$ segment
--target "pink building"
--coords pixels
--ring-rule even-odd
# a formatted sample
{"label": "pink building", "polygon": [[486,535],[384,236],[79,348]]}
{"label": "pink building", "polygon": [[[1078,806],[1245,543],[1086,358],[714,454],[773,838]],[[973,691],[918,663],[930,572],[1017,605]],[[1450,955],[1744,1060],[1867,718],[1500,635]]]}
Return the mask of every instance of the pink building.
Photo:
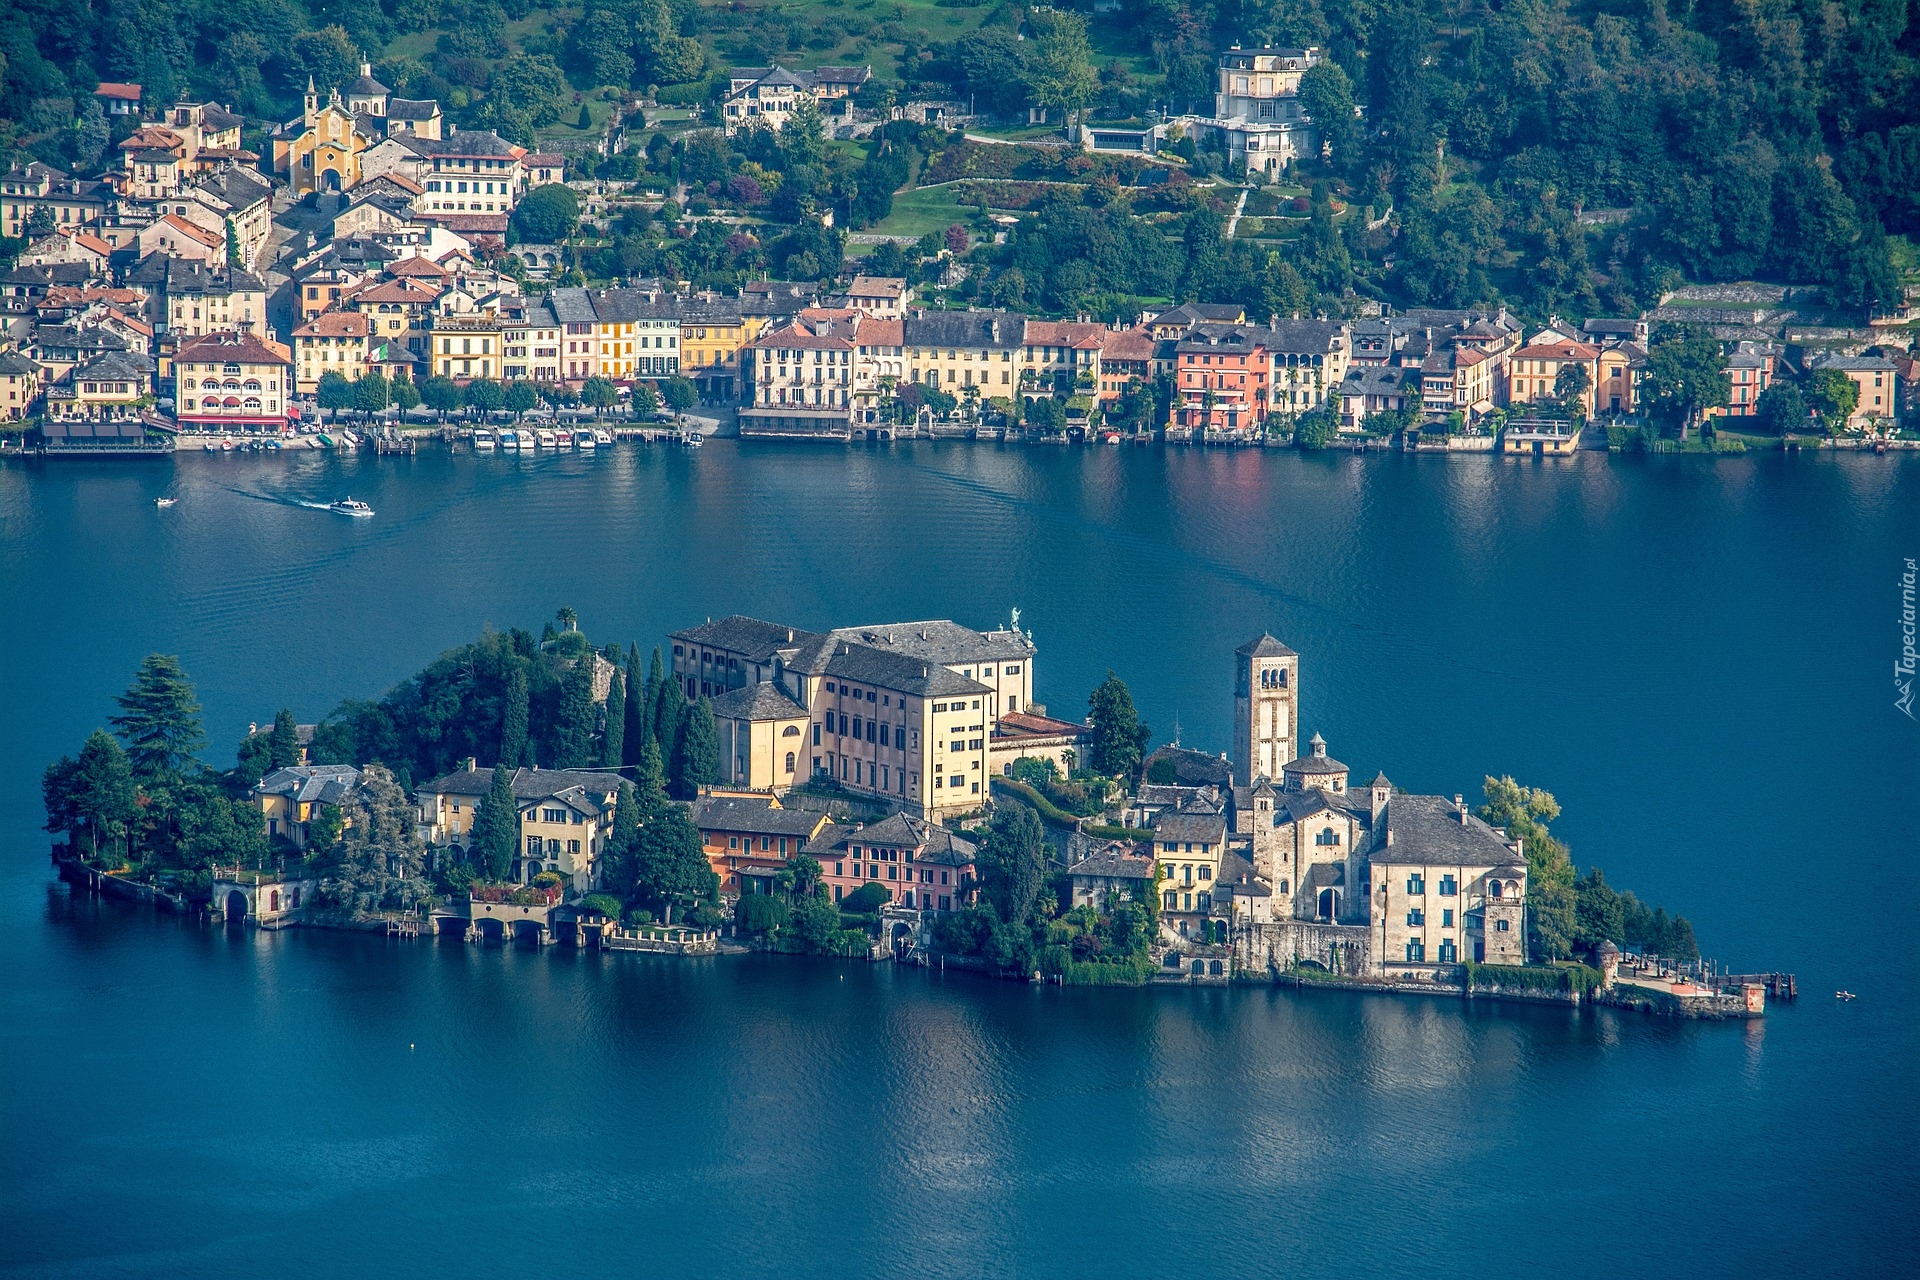
{"label": "pink building", "polygon": [[896,814],[871,825],[847,827],[828,825],[803,851],[820,862],[829,894],[836,903],[865,884],[876,883],[887,889],[894,905],[919,910],[958,910],[973,901],[976,873],[974,845],[943,826],[903,814]]}

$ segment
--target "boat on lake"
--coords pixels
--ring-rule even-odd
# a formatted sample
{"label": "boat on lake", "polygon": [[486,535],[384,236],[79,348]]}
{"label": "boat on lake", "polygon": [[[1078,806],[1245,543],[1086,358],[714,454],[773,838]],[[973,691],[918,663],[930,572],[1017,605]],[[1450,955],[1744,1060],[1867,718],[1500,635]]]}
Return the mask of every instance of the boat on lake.
{"label": "boat on lake", "polygon": [[596,444],[600,446],[611,445],[615,442],[612,434],[604,428],[595,428],[592,432],[592,436]]}
{"label": "boat on lake", "polygon": [[178,499],[171,497],[164,497],[155,499],[155,504],[157,508],[162,509],[168,508],[177,503]]}
{"label": "boat on lake", "polygon": [[328,508],[332,512],[354,518],[368,518],[374,516],[374,510],[366,503],[347,497],[330,504]]}
{"label": "boat on lake", "polygon": [[536,429],[535,436],[539,448],[557,448],[557,442],[554,434],[550,429]]}
{"label": "boat on lake", "polygon": [[472,433],[472,443],[474,450],[478,453],[492,453],[499,446],[492,432],[477,430]]}
{"label": "boat on lake", "polygon": [[317,447],[327,449],[331,449],[335,447],[335,442],[327,433],[319,433],[315,438],[317,442]]}
{"label": "boat on lake", "polygon": [[591,451],[597,447],[597,443],[592,432],[588,430],[580,430],[571,434],[575,447],[581,450]]}

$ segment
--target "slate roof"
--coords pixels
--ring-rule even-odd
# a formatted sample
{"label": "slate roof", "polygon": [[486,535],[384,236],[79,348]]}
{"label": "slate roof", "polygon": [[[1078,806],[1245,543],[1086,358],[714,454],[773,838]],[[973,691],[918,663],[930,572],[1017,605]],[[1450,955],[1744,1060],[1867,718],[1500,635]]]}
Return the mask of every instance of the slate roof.
{"label": "slate roof", "polygon": [[1344,380],[1337,388],[1337,395],[1395,395],[1409,393],[1406,383],[1409,370],[1403,366],[1355,366],[1350,368]]}
{"label": "slate roof", "polygon": [[757,797],[705,796],[695,801],[692,810],[692,823],[702,831],[722,831],[796,837],[805,840],[814,834],[824,815],[813,811],[776,807],[770,799]]}
{"label": "slate roof", "polygon": [[[616,794],[622,780],[617,774],[594,770],[536,769],[522,767],[515,770],[511,783],[516,800],[543,799],[579,787],[588,792],[603,795]],[[417,793],[485,796],[491,788],[493,770],[485,767],[455,771],[417,787]]]}
{"label": "slate roof", "polygon": [[152,361],[145,357],[122,351],[109,351],[95,358],[73,372],[72,378],[75,382],[91,380],[128,380],[143,384],[152,371]]}
{"label": "slate roof", "polygon": [[1097,877],[1150,881],[1154,876],[1155,860],[1150,856],[1129,851],[1134,847],[1117,841],[1089,855],[1068,869],[1072,876],[1092,878]]}
{"label": "slate roof", "polygon": [[1163,811],[1154,820],[1152,828],[1156,841],[1189,842],[1221,845],[1225,838],[1225,819],[1219,812],[1199,813],[1184,810]]}
{"label": "slate roof", "polygon": [[921,697],[987,694],[992,692],[986,685],[959,675],[938,664],[860,644],[828,641],[826,660],[819,673]]}
{"label": "slate roof", "polygon": [[711,699],[712,714],[717,718],[757,721],[798,718],[808,716],[807,710],[791,699],[781,687],[770,681],[730,690]]}
{"label": "slate roof", "polygon": [[347,765],[322,765],[318,766],[294,766],[277,770],[263,778],[255,788],[258,793],[268,795],[283,795],[296,802],[309,803],[339,803],[360,784],[361,770]]}
{"label": "slate roof", "polygon": [[910,347],[965,349],[1013,349],[1024,345],[1025,316],[1007,312],[971,310],[961,311],[926,311],[917,309],[904,317],[903,344]]}
{"label": "slate roof", "polygon": [[1298,657],[1297,653],[1280,642],[1268,633],[1263,633],[1257,638],[1239,647],[1235,652],[1241,656],[1261,657]]}
{"label": "slate roof", "polygon": [[929,620],[896,624],[837,628],[831,634],[841,639],[931,662],[946,664],[985,661],[1022,660],[1032,657],[1035,646],[1017,631],[1001,630],[982,632],[967,628],[949,620]]}
{"label": "slate roof", "polygon": [[1316,732],[1311,742],[1310,753],[1287,763],[1283,768],[1283,772],[1308,776],[1317,776],[1348,772],[1348,766],[1327,756],[1324,742]]}
{"label": "slate roof", "polygon": [[415,120],[429,120],[439,113],[439,104],[434,100],[416,100],[401,98],[390,98],[387,107],[387,115],[389,119]]}
{"label": "slate roof", "polygon": [[263,200],[271,199],[272,189],[269,184],[252,176],[238,166],[229,166],[214,171],[201,179],[193,185],[216,196],[231,207],[244,210]]}
{"label": "slate roof", "polygon": [[1174,766],[1176,782],[1185,786],[1193,786],[1228,783],[1231,776],[1231,766],[1229,762],[1217,756],[1185,748],[1169,745],[1157,749],[1142,763],[1149,768],[1158,761],[1169,760]]}
{"label": "slate roof", "polygon": [[776,651],[817,638],[815,634],[741,615],[732,615],[672,633],[672,639],[744,654],[754,661],[769,661]]}
{"label": "slate roof", "polygon": [[487,157],[511,157],[515,150],[513,146],[490,130],[455,130],[440,140],[420,138],[414,140],[417,146],[430,156]]}
{"label": "slate roof", "polygon": [[1395,795],[1387,804],[1384,816],[1386,836],[1376,842],[1370,856],[1374,863],[1419,863],[1470,866],[1503,866],[1517,862],[1518,856],[1487,822],[1469,812],[1464,826],[1452,801],[1441,796]]}
{"label": "slate roof", "polygon": [[1325,353],[1332,350],[1342,336],[1342,326],[1339,322],[1301,319],[1278,319],[1266,329],[1269,350],[1303,353]]}

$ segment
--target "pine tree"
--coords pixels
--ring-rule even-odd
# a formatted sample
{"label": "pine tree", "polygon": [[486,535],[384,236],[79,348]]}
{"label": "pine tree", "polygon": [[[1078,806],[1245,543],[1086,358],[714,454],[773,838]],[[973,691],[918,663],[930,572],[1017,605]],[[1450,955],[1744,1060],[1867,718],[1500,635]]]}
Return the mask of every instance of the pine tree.
{"label": "pine tree", "polygon": [[626,680],[617,666],[611,678],[605,709],[605,727],[602,748],[602,765],[609,769],[618,769],[623,763],[623,749],[626,721]]}
{"label": "pine tree", "polygon": [[524,761],[528,731],[529,693],[527,677],[523,662],[513,661],[504,697],[499,765],[510,770],[519,767]]}
{"label": "pine tree", "polygon": [[192,762],[196,752],[205,745],[198,703],[194,701],[192,686],[180,668],[177,657],[155,653],[144,659],[129,690],[116,699],[123,713],[109,719],[125,745],[135,777],[143,783],[177,778]]}
{"label": "pine tree", "polygon": [[623,718],[622,765],[637,765],[643,749],[649,723],[650,692],[641,679],[640,656],[637,643],[631,643],[627,657],[625,686],[627,695]]}
{"label": "pine tree", "polygon": [[372,763],[364,768],[360,782],[349,800],[351,815],[338,856],[321,878],[321,895],[357,916],[384,909],[405,909],[429,898],[432,890],[425,876],[426,849],[418,831],[418,811],[386,768]]}
{"label": "pine tree", "polygon": [[96,728],[84,743],[72,778],[71,802],[75,813],[86,824],[90,854],[97,859],[103,840],[110,847],[116,843],[124,844],[127,828],[135,814],[136,792],[128,758],[116,739]]}
{"label": "pine tree", "polygon": [[717,729],[708,699],[703,696],[686,711],[675,760],[674,778],[678,799],[691,800],[697,796],[701,787],[720,782],[719,747]]}
{"label": "pine tree", "polygon": [[268,766],[271,771],[289,767],[297,763],[299,756],[297,728],[294,717],[290,710],[282,709],[276,714],[269,742]]}
{"label": "pine tree", "polygon": [[675,905],[712,898],[718,892],[718,879],[703,852],[701,836],[682,806],[671,805],[641,828],[636,843],[636,896],[660,906],[665,919],[671,922]]}
{"label": "pine tree", "polygon": [[581,656],[562,680],[554,733],[555,768],[587,768],[593,763],[592,740],[595,722],[595,705],[593,695],[594,656],[590,653]]}
{"label": "pine tree", "polygon": [[504,880],[511,865],[518,841],[518,810],[511,786],[514,767],[503,765],[493,770],[489,790],[476,812],[471,835],[471,857],[483,876],[490,881]]}

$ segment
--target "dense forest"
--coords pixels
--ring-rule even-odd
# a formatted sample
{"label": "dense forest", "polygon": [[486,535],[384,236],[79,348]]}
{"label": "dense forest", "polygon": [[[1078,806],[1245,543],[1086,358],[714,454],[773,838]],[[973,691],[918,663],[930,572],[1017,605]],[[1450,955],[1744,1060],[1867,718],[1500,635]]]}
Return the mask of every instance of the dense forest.
{"label": "dense forest", "polygon": [[[1328,155],[1296,175],[1314,206],[1300,233],[1277,242],[1221,243],[1218,201],[1199,191],[1169,203],[1165,188],[1082,173],[1000,254],[981,254],[986,301],[1067,310],[1115,296],[1239,296],[1270,311],[1332,310],[1354,295],[1439,306],[1506,300],[1538,314],[1634,311],[1677,282],[1757,279],[1825,285],[1835,304],[1854,309],[1893,307],[1920,223],[1920,30],[1911,0],[1591,0],[1123,0],[1118,10],[1085,16],[946,0],[815,0],[784,3],[600,0],[555,9],[509,0],[5,0],[0,5],[0,149],[80,169],[100,162],[115,132],[89,94],[99,80],[140,81],[151,104],[182,95],[222,99],[262,125],[292,113],[309,76],[323,86],[349,78],[363,53],[396,91],[441,99],[458,122],[528,142],[613,95],[654,93],[664,102],[712,101],[729,65],[871,62],[877,75],[862,104],[953,98],[1010,118],[1035,105],[1111,118],[1208,108],[1216,53],[1231,43],[1318,44],[1329,57],[1302,88],[1307,107],[1324,124]],[[713,192],[804,230],[769,252],[756,237],[706,233],[692,275],[835,267],[832,239],[805,231],[815,210],[845,200],[842,218],[858,227],[884,218],[889,195],[961,143],[917,137],[795,158],[790,147],[716,147],[691,162]],[[633,166],[679,174],[688,140],[637,139]],[[1188,147],[1174,185],[1219,174],[1224,161]],[[639,274],[651,265],[615,255],[601,274]]]}

